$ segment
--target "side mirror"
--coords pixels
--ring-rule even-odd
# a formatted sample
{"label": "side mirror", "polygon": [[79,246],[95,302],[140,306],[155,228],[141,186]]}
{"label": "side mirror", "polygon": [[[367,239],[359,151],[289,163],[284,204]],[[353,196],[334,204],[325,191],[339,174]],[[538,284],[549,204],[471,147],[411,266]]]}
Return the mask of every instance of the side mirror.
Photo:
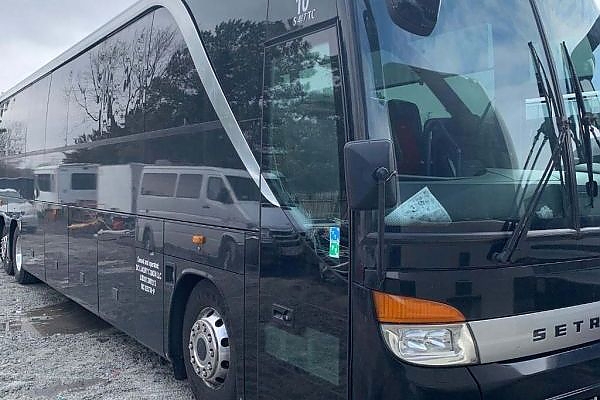
{"label": "side mirror", "polygon": [[441,0],[387,0],[387,6],[390,16],[396,25],[409,32],[421,36],[429,36],[435,28],[440,10]]}
{"label": "side mirror", "polygon": [[[377,172],[383,168],[391,173],[396,170],[396,162],[392,141],[385,139],[363,140],[350,142],[345,145],[344,150],[347,195],[350,209],[355,210],[375,210],[379,207],[378,178]],[[397,205],[397,185],[394,178],[385,185],[385,207],[389,208]]]}

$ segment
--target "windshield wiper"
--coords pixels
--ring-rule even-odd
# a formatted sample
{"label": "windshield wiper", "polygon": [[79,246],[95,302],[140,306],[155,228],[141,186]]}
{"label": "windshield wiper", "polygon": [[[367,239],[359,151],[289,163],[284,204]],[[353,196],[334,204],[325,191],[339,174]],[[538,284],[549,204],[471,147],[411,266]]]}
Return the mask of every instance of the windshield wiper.
{"label": "windshield wiper", "polygon": [[[543,97],[548,109],[550,120],[548,124],[545,122],[539,130],[534,142],[534,147],[539,137],[540,131],[545,130],[545,125],[551,127],[553,135],[551,142],[556,141],[552,147],[552,154],[536,187],[523,216],[515,227],[512,234],[500,252],[494,253],[493,257],[497,262],[505,263],[509,261],[520,242],[527,232],[536,207],[547,184],[556,166],[560,161],[564,144],[569,136],[569,131],[567,123],[563,118],[559,128],[559,134],[557,138],[552,115],[561,116],[560,110],[554,96],[542,63],[531,41],[528,44],[533,62],[540,96]],[[525,200],[525,193],[523,193],[520,203]],[[541,150],[537,153],[534,163],[536,162]],[[527,162],[528,163],[533,151],[533,147]],[[518,204],[517,211],[521,208],[521,204]],[[543,133],[548,137],[547,133]]]}
{"label": "windshield wiper", "polygon": [[[550,87],[546,73],[542,65],[532,42],[528,42],[528,45],[533,63],[539,96],[543,98],[546,106],[546,111],[548,116],[537,131],[532,144],[528,155],[524,164],[519,178],[519,182],[528,182],[534,170],[533,168],[537,163],[544,147],[550,138],[550,134],[552,134],[551,141],[551,148],[555,147],[557,142],[557,138],[552,121],[554,102],[554,98],[551,92],[546,89]],[[527,192],[526,188],[516,192],[511,209],[518,213],[521,208]],[[542,143],[536,148],[541,135],[543,135]],[[527,179],[523,180],[528,170]]]}
{"label": "windshield wiper", "polygon": [[565,42],[563,41],[561,45],[563,56],[566,61],[569,72],[571,87],[574,92],[579,115],[579,119],[581,126],[582,138],[585,154],[588,179],[586,186],[586,190],[587,194],[590,198],[590,206],[594,208],[594,198],[598,196],[598,185],[594,178],[592,153],[591,138],[592,115],[586,110],[581,83],[575,70],[573,62],[570,56]]}

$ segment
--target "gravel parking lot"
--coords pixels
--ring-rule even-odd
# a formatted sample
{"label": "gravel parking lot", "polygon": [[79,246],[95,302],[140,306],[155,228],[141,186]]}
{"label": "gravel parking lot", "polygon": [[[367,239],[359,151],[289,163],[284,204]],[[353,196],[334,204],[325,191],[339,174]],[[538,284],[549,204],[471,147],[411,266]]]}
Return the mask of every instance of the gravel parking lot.
{"label": "gravel parking lot", "polygon": [[0,275],[0,399],[51,399],[56,400],[79,399],[194,399],[186,381],[180,382],[173,378],[171,366],[154,353],[119,331],[115,329],[44,284],[22,286],[16,283],[2,271]]}

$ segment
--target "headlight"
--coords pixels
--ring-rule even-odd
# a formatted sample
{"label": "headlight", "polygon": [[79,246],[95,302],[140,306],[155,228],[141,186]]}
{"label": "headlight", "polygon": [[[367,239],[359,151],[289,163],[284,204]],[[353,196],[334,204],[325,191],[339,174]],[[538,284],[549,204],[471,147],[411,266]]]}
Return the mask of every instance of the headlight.
{"label": "headlight", "polygon": [[478,362],[477,354],[471,333],[466,323],[437,325],[403,325],[381,324],[381,330],[386,343],[391,351],[402,360],[414,364],[432,366],[450,366],[474,364]]}
{"label": "headlight", "polygon": [[373,296],[375,309],[383,337],[390,350],[401,360],[414,364],[432,366],[447,366],[466,365],[478,363],[478,357],[474,340],[463,314],[458,310],[447,304],[421,299],[400,296],[374,291]]}

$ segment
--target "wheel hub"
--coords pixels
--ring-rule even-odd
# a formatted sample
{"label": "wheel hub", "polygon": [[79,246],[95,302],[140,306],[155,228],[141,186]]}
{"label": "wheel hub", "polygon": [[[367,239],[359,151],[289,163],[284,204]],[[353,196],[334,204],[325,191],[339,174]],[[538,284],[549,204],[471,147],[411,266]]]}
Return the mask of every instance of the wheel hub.
{"label": "wheel hub", "polygon": [[214,389],[220,388],[223,384],[228,373],[230,362],[230,350],[228,333],[222,318],[216,310],[210,307],[203,309],[191,329],[189,340],[190,361],[195,372],[204,382],[208,386]]}

